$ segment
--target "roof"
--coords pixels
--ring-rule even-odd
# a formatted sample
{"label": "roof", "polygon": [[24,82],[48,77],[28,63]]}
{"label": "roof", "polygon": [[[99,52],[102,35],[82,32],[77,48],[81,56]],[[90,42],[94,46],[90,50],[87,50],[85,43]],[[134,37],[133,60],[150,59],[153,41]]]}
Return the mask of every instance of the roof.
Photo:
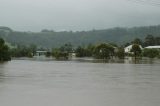
{"label": "roof", "polygon": [[130,48],[132,48],[132,45],[128,45],[130,46],[125,47],[125,49]]}
{"label": "roof", "polygon": [[158,46],[150,46],[144,48],[153,49],[160,49],[160,45],[156,45]]}
{"label": "roof", "polygon": [[[133,44],[131,45],[130,45],[126,47],[125,48],[125,49],[130,48],[132,48]],[[138,46],[142,49],[143,49],[141,45]]]}
{"label": "roof", "polygon": [[35,51],[38,53],[46,53],[48,51]]}

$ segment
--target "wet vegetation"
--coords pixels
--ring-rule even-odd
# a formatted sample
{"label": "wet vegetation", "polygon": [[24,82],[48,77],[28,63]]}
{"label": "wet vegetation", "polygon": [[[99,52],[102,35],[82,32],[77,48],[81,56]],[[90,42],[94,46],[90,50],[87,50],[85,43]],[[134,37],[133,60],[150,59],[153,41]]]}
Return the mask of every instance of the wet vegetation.
{"label": "wet vegetation", "polygon": [[[46,30],[48,29],[43,30],[40,32],[25,32],[15,31],[7,27],[0,27],[0,37],[4,39],[13,45],[29,45],[33,44],[44,48],[55,48],[60,47],[69,42],[76,47],[81,46],[86,46],[90,44],[95,44],[99,43],[104,42],[112,43],[115,42],[119,45],[123,45],[125,43],[130,42],[135,38],[140,38],[143,40],[145,40],[146,35],[151,34],[149,35],[153,35],[156,37],[155,42],[145,43],[144,46],[149,45],[153,45],[154,43],[159,44],[160,44],[160,25],[156,26],[147,26],[143,27],[123,28],[115,28],[99,30],[83,31],[74,31],[76,32],[70,31],[63,31],[57,32],[53,30]],[[142,42],[137,41],[140,43]]]}
{"label": "wet vegetation", "polygon": [[[98,59],[112,59],[116,58],[123,59],[127,56],[130,56],[136,58],[144,57],[155,58],[159,58],[160,56],[160,50],[158,49],[148,49],[144,48],[148,46],[160,45],[160,37],[154,36],[150,34],[148,35],[143,39],[136,38],[127,43],[119,44],[111,43],[102,41],[97,43],[91,43],[83,45],[79,44],[77,47],[78,42],[74,46],[74,43],[72,42],[67,43],[63,42],[65,44],[57,46],[56,45],[52,45],[52,47],[46,47],[39,45],[33,44],[34,41],[33,40],[32,44],[27,44],[25,45],[20,43],[12,42],[11,43],[5,42],[6,41],[8,41],[8,38],[7,38],[4,37],[8,36],[9,37],[12,32],[15,33],[10,29],[6,27],[0,30],[0,32],[1,39],[0,40],[0,61],[7,61],[11,59],[11,57],[28,57],[33,58],[31,57],[37,56],[37,51],[44,52],[46,57],[50,57],[51,56],[58,60],[62,60],[60,59],[66,60],[74,56],[79,58],[84,57],[90,57]],[[131,48],[130,53],[125,53],[125,47],[131,45],[132,45],[132,50]],[[56,33],[53,31],[44,30],[40,33],[46,33],[44,34],[52,33]],[[145,49],[141,49],[139,45],[140,45]],[[151,27],[151,29],[154,29],[154,27]],[[27,33],[23,33],[24,35],[26,34],[27,36]],[[26,42],[24,41],[27,41],[23,39],[22,41]],[[113,32],[115,31],[116,32],[118,29],[116,31],[114,29]],[[16,35],[18,36],[19,34],[17,33]],[[35,37],[35,42],[37,42]],[[13,39],[17,39],[19,38],[15,38]],[[89,39],[85,39],[86,41]],[[5,39],[5,41],[4,40],[3,38],[5,38]],[[110,34],[112,32],[111,30]],[[40,42],[43,43],[45,42]]]}
{"label": "wet vegetation", "polygon": [[9,53],[9,48],[5,43],[5,42],[1,37],[0,39],[0,61],[6,61],[11,60],[10,51]]}

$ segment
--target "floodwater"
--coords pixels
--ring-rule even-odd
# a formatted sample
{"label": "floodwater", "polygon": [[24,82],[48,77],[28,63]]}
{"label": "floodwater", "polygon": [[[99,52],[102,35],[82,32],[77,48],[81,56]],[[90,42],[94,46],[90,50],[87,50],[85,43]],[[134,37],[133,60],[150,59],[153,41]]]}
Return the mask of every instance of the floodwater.
{"label": "floodwater", "polygon": [[160,63],[149,64],[138,64],[116,63],[93,63],[89,62],[67,61],[43,61],[21,60],[14,60],[4,63],[0,63],[0,106],[160,106]]}

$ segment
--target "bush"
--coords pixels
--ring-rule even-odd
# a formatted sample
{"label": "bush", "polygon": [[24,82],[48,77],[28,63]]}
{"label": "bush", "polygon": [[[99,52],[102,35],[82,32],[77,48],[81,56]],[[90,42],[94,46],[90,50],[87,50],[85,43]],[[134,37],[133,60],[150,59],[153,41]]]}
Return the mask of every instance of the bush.
{"label": "bush", "polygon": [[57,59],[68,59],[68,53],[67,52],[63,52],[59,49],[53,49],[52,54],[52,56],[56,58]]}
{"label": "bush", "polygon": [[125,55],[124,50],[123,48],[118,48],[118,52],[116,54],[117,57],[121,59],[123,59]]}
{"label": "bush", "polygon": [[107,59],[111,57],[114,53],[114,49],[111,45],[103,43],[98,45],[97,45],[94,50],[94,54],[93,52],[95,58],[102,59]]}
{"label": "bush", "polygon": [[146,57],[152,58],[159,57],[159,50],[155,49],[144,49],[143,52],[143,56]]}

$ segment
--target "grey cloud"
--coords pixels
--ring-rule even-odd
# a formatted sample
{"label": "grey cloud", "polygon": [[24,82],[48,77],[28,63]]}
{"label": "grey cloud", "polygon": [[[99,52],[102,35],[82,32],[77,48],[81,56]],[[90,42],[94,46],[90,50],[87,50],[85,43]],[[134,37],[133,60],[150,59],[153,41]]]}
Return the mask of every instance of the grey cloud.
{"label": "grey cloud", "polygon": [[159,20],[160,18],[160,10],[159,12],[160,7],[156,6],[147,5],[126,1],[128,0],[1,0],[0,3],[0,20],[1,26],[7,26],[13,28],[14,30],[29,31],[27,30],[34,31],[39,31],[42,29],[46,28],[56,30],[89,30],[94,28],[97,29],[102,29],[119,26],[125,27],[140,26],[149,25],[160,24]]}

